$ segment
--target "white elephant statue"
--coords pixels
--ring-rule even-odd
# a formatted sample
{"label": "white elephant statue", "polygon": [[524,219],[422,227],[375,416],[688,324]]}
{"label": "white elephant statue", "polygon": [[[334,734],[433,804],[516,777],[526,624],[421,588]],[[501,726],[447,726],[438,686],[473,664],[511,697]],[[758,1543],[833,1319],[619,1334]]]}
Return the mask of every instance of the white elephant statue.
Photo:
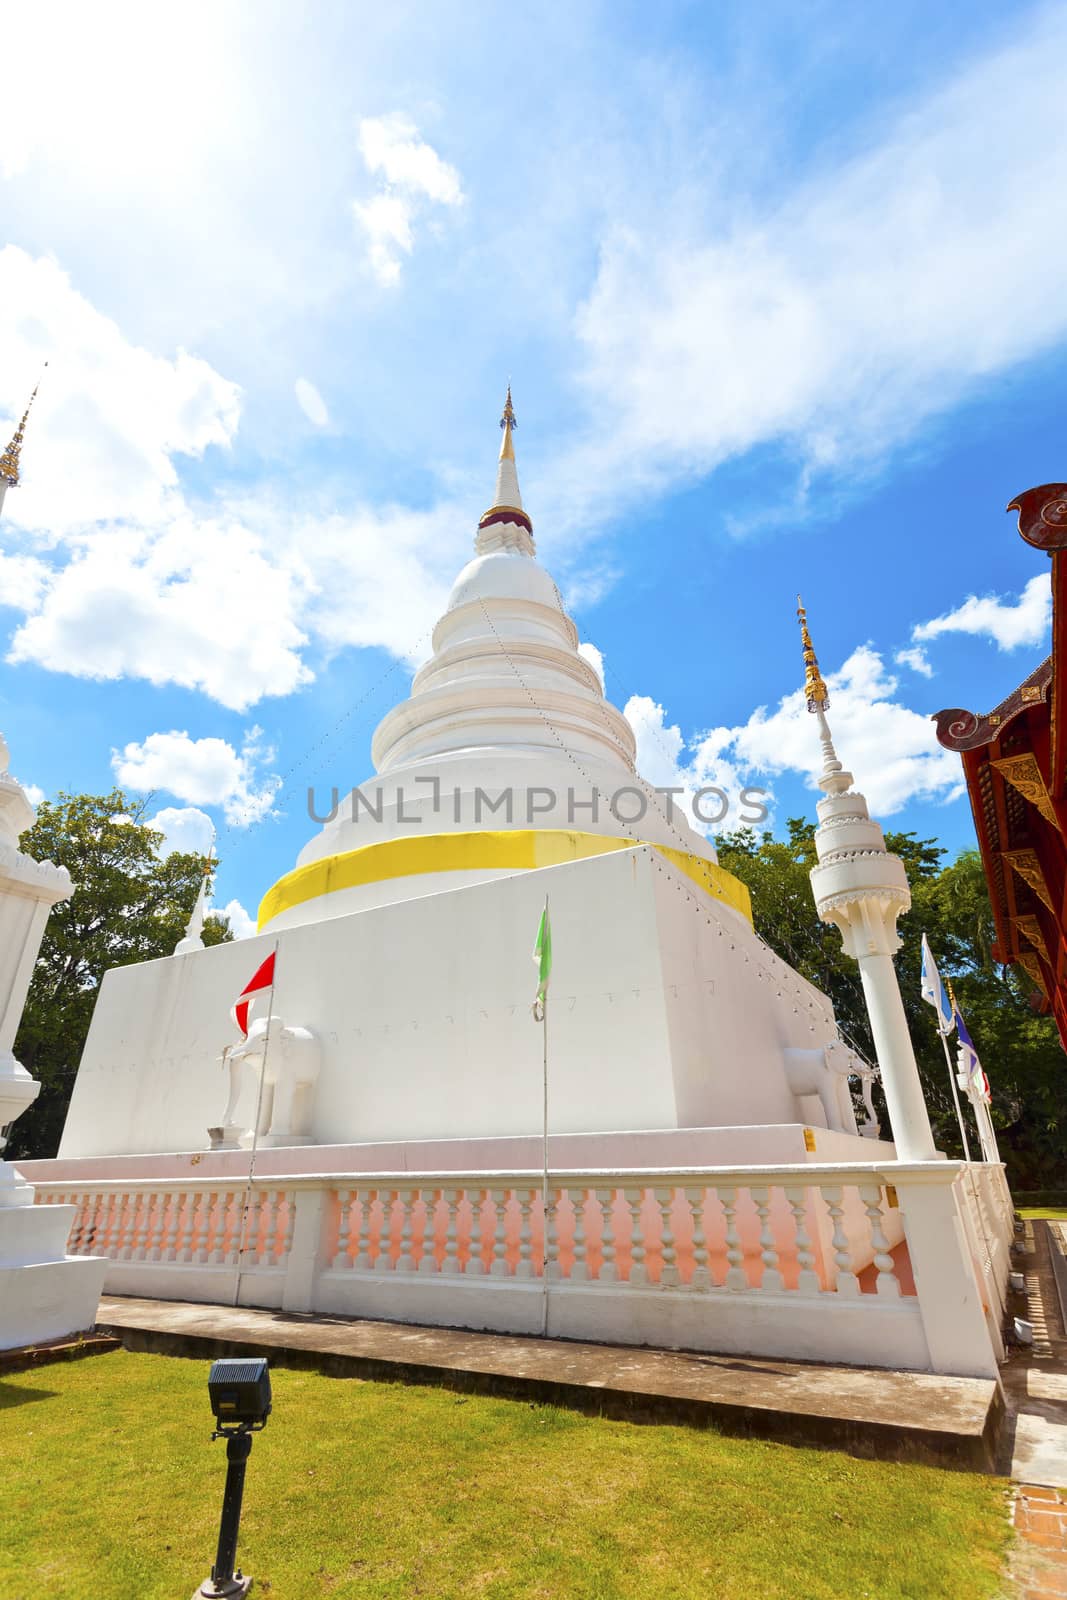
{"label": "white elephant statue", "polygon": [[849,1076],[861,1074],[865,1068],[859,1056],[840,1040],[832,1040],[820,1047],[784,1047],[783,1053],[790,1090],[797,1096],[816,1095],[820,1100],[827,1129],[855,1134],[858,1130],[848,1084]]}
{"label": "white elephant statue", "polygon": [[235,1120],[247,1069],[250,1065],[257,1079],[262,1074],[257,1143],[282,1146],[312,1142],[312,1114],[314,1093],[321,1062],[319,1038],[306,1027],[287,1024],[278,1016],[254,1020],[245,1039],[225,1049],[221,1059],[230,1072],[229,1097],[220,1128],[209,1130],[214,1146],[224,1148],[237,1142]]}

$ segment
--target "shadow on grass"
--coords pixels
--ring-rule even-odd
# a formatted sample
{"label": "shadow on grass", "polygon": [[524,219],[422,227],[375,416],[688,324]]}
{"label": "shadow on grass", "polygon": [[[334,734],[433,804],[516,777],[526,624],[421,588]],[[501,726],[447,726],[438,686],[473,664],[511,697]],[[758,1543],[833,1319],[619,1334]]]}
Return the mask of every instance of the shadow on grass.
{"label": "shadow on grass", "polygon": [[0,1380],[0,1411],[10,1409],[37,1401],[47,1400],[57,1398],[57,1392],[38,1388],[25,1388],[9,1381]]}

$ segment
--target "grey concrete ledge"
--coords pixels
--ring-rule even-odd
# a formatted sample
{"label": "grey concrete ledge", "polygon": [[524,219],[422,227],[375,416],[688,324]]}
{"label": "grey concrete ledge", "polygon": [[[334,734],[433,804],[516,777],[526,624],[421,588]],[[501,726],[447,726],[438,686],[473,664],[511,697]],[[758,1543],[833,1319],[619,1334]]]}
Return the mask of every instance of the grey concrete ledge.
{"label": "grey concrete ledge", "polygon": [[674,1423],[893,1460],[916,1461],[963,1470],[992,1471],[1005,1408],[1000,1384],[991,1380],[603,1345],[402,1324],[111,1296],[101,1300],[98,1327],[118,1335],[127,1349],[206,1359],[224,1355],[267,1354],[273,1365],[308,1367],[336,1376],[422,1384],[556,1405],[635,1422]]}

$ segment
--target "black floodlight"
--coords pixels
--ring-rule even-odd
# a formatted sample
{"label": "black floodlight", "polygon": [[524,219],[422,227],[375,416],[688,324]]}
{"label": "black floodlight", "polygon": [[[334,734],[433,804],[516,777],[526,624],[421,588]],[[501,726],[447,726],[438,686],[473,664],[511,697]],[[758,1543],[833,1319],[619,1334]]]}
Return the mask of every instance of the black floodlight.
{"label": "black floodlight", "polygon": [[242,1432],[257,1431],[264,1427],[272,1407],[271,1387],[267,1359],[222,1359],[214,1361],[210,1370],[208,1384],[211,1407],[216,1420],[216,1436]]}
{"label": "black floodlight", "polygon": [[211,1366],[208,1382],[210,1402],[216,1425],[211,1439],[225,1437],[227,1442],[227,1470],[216,1559],[209,1578],[201,1586],[193,1600],[236,1600],[249,1594],[253,1580],[234,1568],[242,1503],[246,1463],[252,1447],[252,1433],[263,1428],[272,1409],[271,1387],[267,1359],[256,1359],[216,1360]]}

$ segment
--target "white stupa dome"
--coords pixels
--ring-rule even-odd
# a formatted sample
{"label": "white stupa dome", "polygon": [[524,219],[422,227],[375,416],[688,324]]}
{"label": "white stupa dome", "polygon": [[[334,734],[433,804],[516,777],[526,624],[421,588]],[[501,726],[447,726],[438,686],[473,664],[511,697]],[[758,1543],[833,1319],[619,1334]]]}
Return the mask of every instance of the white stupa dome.
{"label": "white stupa dome", "polygon": [[716,865],[713,847],[636,774],[634,731],[607,699],[596,673],[578,651],[578,634],[550,574],[536,561],[532,523],[521,502],[513,446],[514,413],[508,393],[494,502],[479,521],[473,558],[460,573],[433,634],[433,654],[414,677],[410,697],[384,716],[371,741],[376,775],[351,793],[300,853],[296,867],[269,890],[260,907],[259,928],[274,930],[637,844],[651,843],[670,854],[704,888],[740,911],[747,906],[747,892]]}

